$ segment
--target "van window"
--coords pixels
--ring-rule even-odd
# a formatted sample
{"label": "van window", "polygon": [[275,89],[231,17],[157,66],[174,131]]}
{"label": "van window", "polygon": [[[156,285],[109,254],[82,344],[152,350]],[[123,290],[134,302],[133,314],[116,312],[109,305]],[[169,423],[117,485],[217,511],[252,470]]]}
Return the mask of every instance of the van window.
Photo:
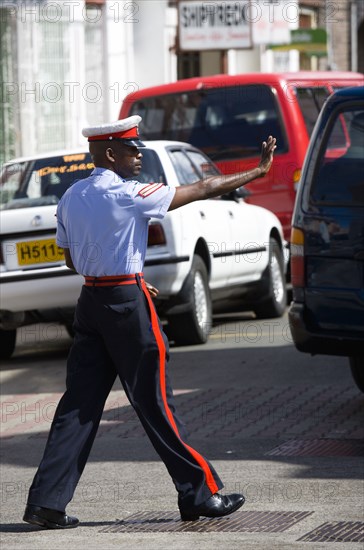
{"label": "van window", "polygon": [[130,114],[139,114],[143,119],[140,125],[141,136],[145,139],[167,139],[187,142],[201,149],[213,160],[232,159],[260,155],[261,143],[271,134],[277,138],[277,153],[287,150],[286,139],[276,99],[270,87],[263,85],[249,85],[214,88],[204,88],[200,90],[145,98],[133,104]]}
{"label": "van window", "polygon": [[295,89],[296,96],[303,116],[307,131],[309,136],[311,136],[316,121],[325,101],[330,94],[327,88],[323,87],[301,87]]}
{"label": "van window", "polygon": [[[326,136],[316,172],[313,178],[311,190],[311,202],[315,204],[331,204],[337,207],[352,206],[364,206],[364,109],[354,111],[342,111],[337,113],[335,120]],[[347,137],[341,148],[338,148],[337,135],[337,127],[343,128],[343,123],[347,133]],[[334,146],[336,150],[336,158],[331,154]]]}

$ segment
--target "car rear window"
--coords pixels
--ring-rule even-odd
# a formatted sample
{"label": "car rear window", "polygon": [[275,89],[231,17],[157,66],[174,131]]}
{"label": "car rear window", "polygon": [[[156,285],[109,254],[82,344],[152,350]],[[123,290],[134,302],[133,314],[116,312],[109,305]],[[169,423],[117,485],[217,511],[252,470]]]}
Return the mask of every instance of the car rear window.
{"label": "car rear window", "polygon": [[235,86],[216,88],[204,88],[200,90],[145,98],[133,104],[130,114],[138,114],[143,117],[139,128],[143,139],[160,139],[175,140],[187,142],[201,149],[213,160],[232,159],[260,155],[261,143],[271,134],[277,138],[277,154],[287,149],[286,139],[276,98],[270,87],[263,85],[250,85],[248,86]]}
{"label": "car rear window", "polygon": [[69,186],[77,180],[88,176],[94,167],[89,153],[80,153],[46,158],[22,162],[5,164],[0,176],[0,201],[1,209],[14,209],[53,204],[57,203]]}
{"label": "car rear window", "polygon": [[[312,181],[310,195],[312,204],[324,204],[339,207],[352,206],[350,207],[364,206],[364,109],[354,110],[338,111],[326,134]],[[338,128],[343,128],[345,133],[343,140],[338,141]]]}
{"label": "car rear window", "polygon": [[[5,164],[0,176],[0,209],[14,209],[57,204],[64,193],[75,181],[87,177],[94,168],[90,154],[84,153],[51,157],[43,159]],[[142,170],[137,178],[141,183],[159,182],[166,183],[166,179],[162,165],[157,153],[151,149],[143,148]]]}

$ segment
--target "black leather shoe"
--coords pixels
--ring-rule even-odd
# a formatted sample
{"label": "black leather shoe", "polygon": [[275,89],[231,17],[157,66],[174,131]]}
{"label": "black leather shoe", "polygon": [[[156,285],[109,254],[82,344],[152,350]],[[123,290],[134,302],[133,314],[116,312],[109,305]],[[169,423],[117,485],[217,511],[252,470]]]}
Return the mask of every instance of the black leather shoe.
{"label": "black leather shoe", "polygon": [[181,502],[179,506],[182,521],[196,521],[200,516],[211,517],[220,517],[225,516],[234,512],[244,504],[245,500],[244,496],[240,494],[222,495],[215,493],[206,501],[200,505],[192,507],[184,508]]}
{"label": "black leather shoe", "polygon": [[79,520],[75,517],[69,516],[64,513],[59,511],[32,505],[27,505],[25,511],[23,518],[23,521],[42,527],[49,529],[60,529],[73,528],[79,526]]}

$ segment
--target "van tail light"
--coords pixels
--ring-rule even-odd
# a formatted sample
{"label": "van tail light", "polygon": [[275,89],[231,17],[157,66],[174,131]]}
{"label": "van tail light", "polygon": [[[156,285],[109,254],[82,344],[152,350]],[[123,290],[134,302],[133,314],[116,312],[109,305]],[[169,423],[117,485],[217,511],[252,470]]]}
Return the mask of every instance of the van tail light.
{"label": "van tail light", "polygon": [[305,287],[304,243],[304,232],[300,229],[293,227],[291,231],[291,241],[290,245],[291,259],[291,282],[293,287]]}
{"label": "van tail light", "polygon": [[295,191],[297,192],[298,189],[301,176],[301,169],[296,169],[293,173],[293,186]]}
{"label": "van tail light", "polygon": [[166,244],[166,239],[164,231],[162,225],[158,223],[151,223],[153,224],[149,224],[148,233],[148,246],[162,245]]}

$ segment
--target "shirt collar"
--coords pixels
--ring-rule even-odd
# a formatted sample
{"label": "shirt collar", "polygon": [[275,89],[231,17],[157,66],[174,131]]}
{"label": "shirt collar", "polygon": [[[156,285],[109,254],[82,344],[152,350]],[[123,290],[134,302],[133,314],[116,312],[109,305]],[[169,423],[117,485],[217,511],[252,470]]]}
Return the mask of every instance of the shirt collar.
{"label": "shirt collar", "polygon": [[101,167],[95,167],[92,172],[91,175],[97,175],[99,176],[104,175],[108,175],[112,177],[119,177],[123,182],[125,181],[127,181],[116,174],[116,173],[109,169],[108,169]]}

